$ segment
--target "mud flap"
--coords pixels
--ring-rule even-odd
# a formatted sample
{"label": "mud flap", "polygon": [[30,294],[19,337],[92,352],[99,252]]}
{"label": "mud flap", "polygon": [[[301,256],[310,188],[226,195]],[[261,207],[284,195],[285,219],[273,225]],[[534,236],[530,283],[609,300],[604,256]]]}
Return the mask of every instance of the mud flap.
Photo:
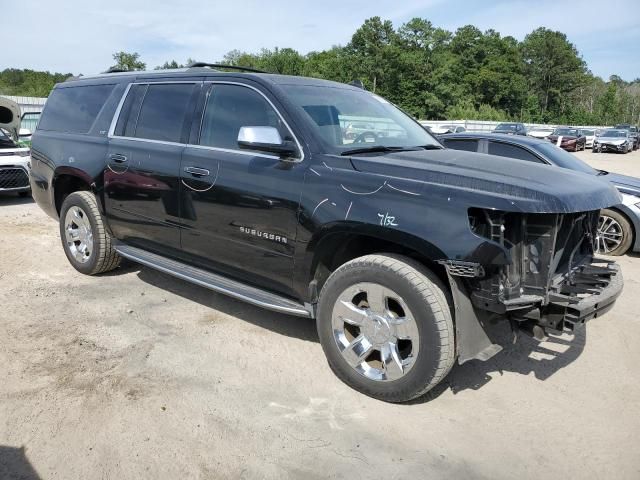
{"label": "mud flap", "polygon": [[460,278],[448,275],[454,303],[455,312],[456,345],[459,365],[474,359],[483,361],[487,361],[502,350],[501,346],[492,343],[485,331],[480,320],[477,315],[469,297],[466,292]]}

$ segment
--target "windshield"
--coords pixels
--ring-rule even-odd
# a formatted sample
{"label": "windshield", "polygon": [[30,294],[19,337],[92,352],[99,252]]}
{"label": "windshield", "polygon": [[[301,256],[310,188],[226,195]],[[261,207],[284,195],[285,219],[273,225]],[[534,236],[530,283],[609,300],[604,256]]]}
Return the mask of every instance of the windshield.
{"label": "windshield", "polygon": [[619,137],[623,138],[627,136],[626,132],[622,130],[605,130],[601,135],[601,136],[606,137]]}
{"label": "windshield", "polygon": [[515,131],[517,127],[516,124],[511,124],[503,123],[496,126],[495,130],[511,131]]}
{"label": "windshield", "polygon": [[15,147],[16,145],[14,141],[11,138],[4,130],[0,129],[0,148]]}
{"label": "windshield", "polygon": [[594,136],[595,134],[595,130],[583,130],[582,133],[586,136]]}
{"label": "windshield", "polygon": [[383,147],[399,147],[406,148],[431,145],[441,147],[440,143],[419,124],[407,115],[383,98],[369,92],[337,87],[309,86],[286,86],[287,97],[305,113],[311,121],[309,122],[326,145],[336,152],[354,148]]}
{"label": "windshield", "polygon": [[554,132],[555,135],[570,136],[578,136],[578,131],[577,129],[567,128],[557,128]]}
{"label": "windshield", "polygon": [[574,155],[571,154],[551,143],[541,143],[539,144],[533,145],[533,148],[545,156],[549,160],[560,167],[595,175],[597,171]]}

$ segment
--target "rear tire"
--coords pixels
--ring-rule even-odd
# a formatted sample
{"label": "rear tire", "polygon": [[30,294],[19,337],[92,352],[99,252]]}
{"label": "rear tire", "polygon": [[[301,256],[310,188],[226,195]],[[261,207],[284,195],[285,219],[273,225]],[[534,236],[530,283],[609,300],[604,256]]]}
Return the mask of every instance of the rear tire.
{"label": "rear tire", "polygon": [[69,261],[75,269],[84,274],[91,275],[107,272],[118,267],[122,258],[116,253],[111,236],[106,229],[94,195],[87,191],[78,191],[67,196],[62,205],[60,215],[60,234],[65,253]]}
{"label": "rear tire", "polygon": [[27,198],[31,196],[31,191],[23,191],[18,193],[19,197],[23,198]]}
{"label": "rear tire", "polygon": [[345,383],[360,392],[377,399],[389,402],[405,402],[421,396],[438,384],[451,370],[456,358],[453,321],[445,287],[439,278],[421,264],[409,258],[392,254],[377,254],[356,258],[338,268],[325,283],[318,304],[317,327],[321,343],[331,369]]}

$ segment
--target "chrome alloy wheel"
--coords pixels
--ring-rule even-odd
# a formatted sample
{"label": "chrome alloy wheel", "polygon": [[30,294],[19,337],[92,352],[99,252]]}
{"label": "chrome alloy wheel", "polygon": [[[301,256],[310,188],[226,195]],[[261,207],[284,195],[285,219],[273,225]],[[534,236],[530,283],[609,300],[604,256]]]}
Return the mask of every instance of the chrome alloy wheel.
{"label": "chrome alloy wheel", "polygon": [[597,253],[607,254],[619,247],[623,240],[623,229],[619,222],[613,218],[606,215],[601,215],[598,223],[595,249]]}
{"label": "chrome alloy wheel", "polygon": [[358,283],[343,291],[336,302],[332,314],[332,326],[334,339],[345,361],[354,369],[369,379],[379,381],[392,381],[403,377],[412,368],[419,353],[419,332],[415,318],[404,301],[395,291],[375,283]]}
{"label": "chrome alloy wheel", "polygon": [[73,205],[66,213],[64,227],[67,248],[76,261],[80,263],[86,263],[91,257],[93,249],[93,234],[89,218],[82,208]]}

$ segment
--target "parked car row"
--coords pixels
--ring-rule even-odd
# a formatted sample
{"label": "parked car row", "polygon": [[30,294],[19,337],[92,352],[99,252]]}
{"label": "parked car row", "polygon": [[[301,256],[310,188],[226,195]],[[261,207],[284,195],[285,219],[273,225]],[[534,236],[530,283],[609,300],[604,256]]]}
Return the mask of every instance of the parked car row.
{"label": "parked car row", "polygon": [[[638,148],[640,140],[637,127],[627,124],[617,125],[614,132],[610,130],[599,130],[588,128],[567,127],[563,126],[557,127],[547,127],[543,126],[528,128],[522,123],[516,122],[505,122],[497,125],[491,133],[519,136],[527,136],[540,139],[545,139],[568,151],[578,151],[593,147],[595,152],[615,151],[625,153]],[[425,127],[429,132],[438,136],[466,132],[465,126],[450,124],[429,127]],[[596,141],[597,137],[602,137],[605,133],[609,136],[613,135],[615,138],[604,138],[600,141]]]}

